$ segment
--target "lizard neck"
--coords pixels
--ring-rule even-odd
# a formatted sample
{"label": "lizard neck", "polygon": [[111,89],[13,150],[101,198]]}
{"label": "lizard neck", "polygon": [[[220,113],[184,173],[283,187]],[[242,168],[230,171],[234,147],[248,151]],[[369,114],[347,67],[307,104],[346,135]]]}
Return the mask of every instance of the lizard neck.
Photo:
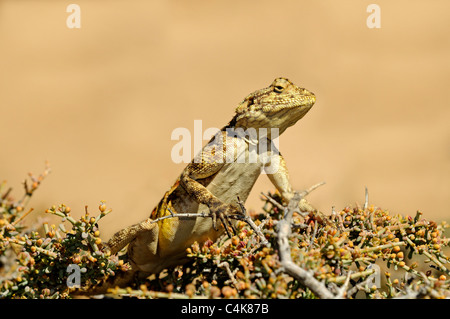
{"label": "lizard neck", "polygon": [[271,140],[278,137],[280,134],[286,130],[286,128],[270,127],[247,127],[239,125],[238,118],[238,114],[236,114],[228,124],[221,129],[221,131],[225,131],[229,133],[237,133],[232,135],[242,138],[247,142],[251,144],[258,144],[262,140]]}

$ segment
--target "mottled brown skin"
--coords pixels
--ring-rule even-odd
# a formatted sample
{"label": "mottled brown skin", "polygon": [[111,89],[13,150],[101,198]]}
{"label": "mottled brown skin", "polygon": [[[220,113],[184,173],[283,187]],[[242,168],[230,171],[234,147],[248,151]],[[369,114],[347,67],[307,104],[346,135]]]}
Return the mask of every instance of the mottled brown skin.
{"label": "mottled brown skin", "polygon": [[[192,162],[188,164],[169,191],[167,191],[148,219],[119,231],[109,241],[107,247],[112,254],[116,253],[128,244],[127,254],[132,270],[122,284],[137,273],[143,276],[158,272],[165,268],[184,263],[186,256],[186,250],[195,241],[201,243],[208,239],[215,240],[225,231],[229,231],[228,227],[232,228],[234,222],[228,216],[241,214],[237,201],[238,195],[242,202],[245,202],[254,184],[262,171],[272,163],[279,163],[277,171],[266,174],[287,203],[292,198],[293,193],[284,159],[277,151],[270,148],[271,142],[270,128],[278,128],[280,134],[293,125],[306,114],[315,102],[314,94],[295,85],[286,78],[276,78],[269,87],[254,92],[246,97],[237,107],[235,116],[220,132],[216,141],[222,140],[224,147],[217,147],[212,143],[208,143]],[[266,164],[260,161],[239,163],[235,160],[242,155],[248,156],[251,145],[267,143],[265,155],[271,159]],[[269,134],[265,135],[237,137],[229,134],[229,129],[269,128]],[[173,213],[199,213],[207,212],[211,218],[200,217],[192,218],[175,217],[153,222],[157,218]],[[232,155],[233,161],[225,161],[227,148],[233,150]]]}

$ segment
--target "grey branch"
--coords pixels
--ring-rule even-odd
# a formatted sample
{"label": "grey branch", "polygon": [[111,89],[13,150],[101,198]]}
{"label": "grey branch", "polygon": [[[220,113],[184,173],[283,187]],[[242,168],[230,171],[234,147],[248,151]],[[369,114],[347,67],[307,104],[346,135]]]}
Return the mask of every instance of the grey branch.
{"label": "grey branch", "polygon": [[[298,206],[302,197],[297,191],[291,200],[286,210],[285,218],[278,223],[278,244],[281,263],[285,272],[295,278],[301,283],[310,289],[317,297],[324,299],[330,299],[335,298],[334,294],[328,290],[325,284],[315,279],[312,273],[298,266],[292,261],[290,248],[288,239],[291,232],[292,215],[294,211],[298,210]],[[309,193],[310,190],[302,192],[302,194]]]}

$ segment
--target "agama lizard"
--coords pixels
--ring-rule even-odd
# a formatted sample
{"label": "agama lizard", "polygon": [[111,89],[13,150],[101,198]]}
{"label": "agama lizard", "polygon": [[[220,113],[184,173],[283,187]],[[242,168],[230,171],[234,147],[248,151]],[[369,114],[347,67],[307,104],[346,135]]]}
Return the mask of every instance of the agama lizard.
{"label": "agama lizard", "polygon": [[[289,179],[285,161],[272,144],[273,128],[279,135],[299,120],[308,112],[315,102],[315,95],[306,89],[298,87],[286,78],[276,78],[270,86],[256,91],[247,96],[237,107],[234,117],[212,140],[223,143],[208,143],[196,157],[187,166],[146,220],[121,230],[110,239],[105,248],[113,255],[128,245],[127,255],[131,268],[123,282],[128,282],[132,276],[139,274],[141,278],[158,272],[165,268],[181,264],[186,260],[186,249],[196,241],[201,243],[209,239],[214,241],[225,232],[229,233],[235,222],[230,216],[242,214],[238,204],[238,197],[244,203],[261,172],[265,169],[269,178],[281,195],[284,201],[288,202],[294,195]],[[178,218],[176,214],[196,214],[204,211],[210,217]],[[249,160],[254,145],[266,152],[257,151],[258,157],[256,161]],[[246,132],[252,129],[258,134],[232,134],[239,130]],[[166,218],[154,223],[154,219],[173,214],[174,218]],[[266,170],[276,161],[276,169]],[[263,161],[259,157],[263,155],[270,160]],[[243,161],[237,160],[245,156]]]}

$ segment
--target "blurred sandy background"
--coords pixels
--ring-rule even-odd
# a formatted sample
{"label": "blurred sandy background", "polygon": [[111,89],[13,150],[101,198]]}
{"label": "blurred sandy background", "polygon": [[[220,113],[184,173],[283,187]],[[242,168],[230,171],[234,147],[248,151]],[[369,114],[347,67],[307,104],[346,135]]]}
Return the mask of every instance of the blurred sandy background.
{"label": "blurred sandy background", "polygon": [[[281,136],[280,149],[287,161],[293,186],[299,190],[321,181],[328,183],[308,197],[313,203],[326,213],[364,200],[364,186],[369,188],[370,203],[398,213],[412,215],[420,208],[428,219],[449,219],[450,161],[450,1],[377,1],[381,8],[381,29],[369,29],[366,25],[368,1],[99,1],[75,1],[81,8],[81,29],[69,29],[66,25],[68,1],[0,0],[0,180],[8,180],[18,198],[22,193],[21,183],[29,171],[40,174],[47,159],[53,170],[29,204],[36,209],[34,216],[53,204],[66,203],[77,217],[87,204],[93,213],[103,198],[114,211],[102,224],[104,238],[120,228],[144,219],[185,166],[171,162],[171,132],[178,127],[185,127],[192,131],[194,120],[203,119],[203,128],[221,127],[230,120],[237,105],[248,93],[270,84],[275,77],[284,76],[317,94],[317,103],[304,119]],[[248,208],[260,208],[259,192],[274,189],[264,175],[258,182],[247,204]]]}

